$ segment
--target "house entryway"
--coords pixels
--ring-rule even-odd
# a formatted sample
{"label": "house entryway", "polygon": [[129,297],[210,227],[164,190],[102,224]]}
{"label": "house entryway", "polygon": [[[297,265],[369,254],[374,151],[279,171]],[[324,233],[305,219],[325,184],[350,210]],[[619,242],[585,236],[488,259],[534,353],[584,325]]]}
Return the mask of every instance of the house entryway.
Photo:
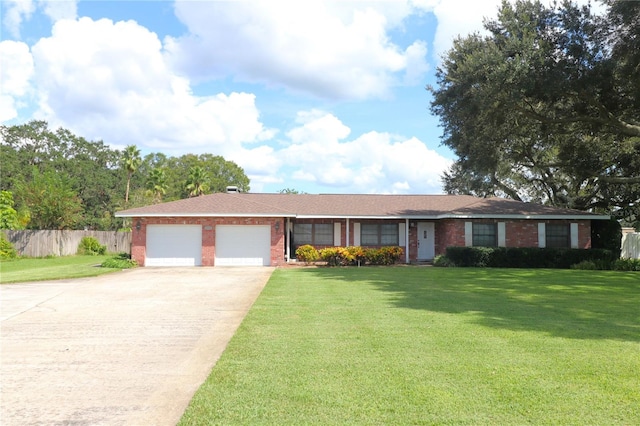
{"label": "house entryway", "polygon": [[432,260],[435,256],[435,226],[433,222],[418,222],[417,226],[418,238],[418,260]]}

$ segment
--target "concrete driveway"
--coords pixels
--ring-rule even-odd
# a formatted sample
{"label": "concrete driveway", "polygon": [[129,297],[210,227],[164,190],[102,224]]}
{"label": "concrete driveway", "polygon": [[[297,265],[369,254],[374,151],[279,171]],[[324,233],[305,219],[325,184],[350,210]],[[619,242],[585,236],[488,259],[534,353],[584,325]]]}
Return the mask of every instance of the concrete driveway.
{"label": "concrete driveway", "polygon": [[0,368],[1,400],[0,425],[51,424],[82,425],[175,425],[195,392],[205,379],[275,268],[219,268],[140,268],[88,279],[4,285],[0,286],[1,349]]}

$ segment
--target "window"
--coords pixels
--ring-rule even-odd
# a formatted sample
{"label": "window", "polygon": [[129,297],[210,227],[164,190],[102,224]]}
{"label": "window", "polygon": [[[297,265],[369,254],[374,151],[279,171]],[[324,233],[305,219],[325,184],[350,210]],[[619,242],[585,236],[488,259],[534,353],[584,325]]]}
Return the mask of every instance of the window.
{"label": "window", "polygon": [[333,245],[333,224],[312,224],[296,223],[294,226],[294,241],[296,246],[308,244],[316,246],[325,245]]}
{"label": "window", "polygon": [[398,224],[361,224],[361,246],[398,246],[399,236]]}
{"label": "window", "polygon": [[474,246],[497,247],[497,228],[495,223],[473,223],[472,245]]}
{"label": "window", "polygon": [[568,224],[546,224],[545,239],[546,237],[546,247],[565,248],[570,248],[570,229]]}

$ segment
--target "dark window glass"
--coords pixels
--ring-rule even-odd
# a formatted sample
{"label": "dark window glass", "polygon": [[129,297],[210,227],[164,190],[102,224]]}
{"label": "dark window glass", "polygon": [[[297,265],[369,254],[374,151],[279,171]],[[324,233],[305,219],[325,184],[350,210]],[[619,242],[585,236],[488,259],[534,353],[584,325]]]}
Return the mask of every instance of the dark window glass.
{"label": "dark window glass", "polygon": [[393,246],[398,245],[399,239],[399,231],[398,224],[395,223],[391,224],[361,224],[361,246]]}
{"label": "dark window glass", "polygon": [[495,223],[488,224],[484,223],[473,223],[473,246],[497,247],[497,227]]}
{"label": "dark window glass", "polygon": [[546,247],[565,248],[570,248],[570,229],[568,224],[546,224],[545,230],[546,230]]}

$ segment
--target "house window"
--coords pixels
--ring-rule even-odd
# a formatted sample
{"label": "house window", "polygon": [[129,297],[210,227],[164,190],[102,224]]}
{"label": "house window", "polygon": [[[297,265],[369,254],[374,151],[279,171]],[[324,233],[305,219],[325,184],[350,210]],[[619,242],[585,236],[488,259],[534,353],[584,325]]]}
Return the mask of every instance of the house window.
{"label": "house window", "polygon": [[565,248],[570,248],[570,228],[568,224],[546,224],[545,236],[546,240],[546,247]]}
{"label": "house window", "polygon": [[328,245],[333,245],[333,224],[300,224],[296,223],[294,226],[294,237],[295,245],[298,246],[308,244],[315,246]]}
{"label": "house window", "polygon": [[473,223],[472,241],[472,245],[474,246],[497,247],[497,227],[495,223]]}
{"label": "house window", "polygon": [[399,231],[398,224],[394,223],[395,224],[361,224],[361,237],[360,242],[362,246],[397,246],[399,239]]}

